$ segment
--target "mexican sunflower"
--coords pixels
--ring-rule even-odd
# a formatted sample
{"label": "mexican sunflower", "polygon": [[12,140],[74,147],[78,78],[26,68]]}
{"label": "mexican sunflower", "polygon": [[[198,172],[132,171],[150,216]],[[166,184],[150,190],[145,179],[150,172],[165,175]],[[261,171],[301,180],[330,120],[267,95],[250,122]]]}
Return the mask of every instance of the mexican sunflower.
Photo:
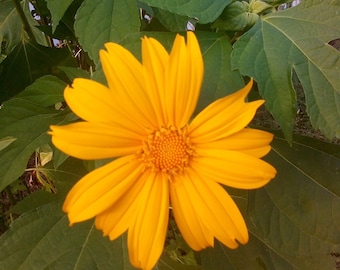
{"label": "mexican sunflower", "polygon": [[239,243],[245,244],[248,240],[247,227],[241,214],[233,200],[221,185],[244,189],[260,188],[276,175],[276,171],[272,166],[260,159],[270,151],[271,134],[266,132],[246,127],[263,101],[244,102],[252,86],[252,80],[239,91],[213,102],[192,119],[199,95],[203,76],[203,63],[202,56],[195,34],[188,32],[186,42],[183,36],[177,35],[170,53],[155,39],[144,37],[142,41],[142,64],[127,50],[116,43],[105,43],[106,50],[100,50],[100,57],[108,86],[86,79],[75,79],[72,85],[66,87],[64,94],[67,104],[83,121],[63,126],[51,126],[52,141],[56,147],[71,156],[87,160],[116,158],[111,162],[87,174],[69,191],[63,206],[71,225],[95,217],[95,226],[112,240],[127,231],[129,258],[134,267],[150,269],[155,265],[163,250],[170,211],[172,212],[181,233],[190,247],[196,251],[214,245],[214,237],[230,248],[236,248]]}

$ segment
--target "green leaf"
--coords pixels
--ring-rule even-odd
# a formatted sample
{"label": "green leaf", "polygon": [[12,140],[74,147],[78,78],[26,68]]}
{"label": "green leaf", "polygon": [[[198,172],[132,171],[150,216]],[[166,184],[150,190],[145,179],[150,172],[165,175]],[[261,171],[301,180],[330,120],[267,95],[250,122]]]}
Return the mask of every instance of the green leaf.
{"label": "green leaf", "polygon": [[99,61],[99,50],[104,48],[104,43],[111,41],[118,42],[122,40],[132,33],[139,32],[140,28],[140,23],[139,14],[136,1],[132,0],[85,0],[79,9],[76,15],[75,30],[77,36],[79,36],[79,41],[84,49],[97,65]]}
{"label": "green leaf", "polygon": [[188,20],[189,19],[185,16],[180,16],[180,15],[169,12],[169,11],[158,8],[159,9],[155,9],[155,17],[160,21],[162,25],[168,29],[173,32],[178,32],[185,31]]}
{"label": "green leaf", "polygon": [[242,77],[238,71],[232,71],[231,66],[231,57],[230,57],[232,49],[231,45],[226,36],[209,33],[198,33],[197,34],[203,56],[204,64],[204,78],[200,95],[200,98],[197,105],[196,112],[200,111],[213,101],[232,93],[238,90],[244,86],[244,82]]}
{"label": "green leaf", "polygon": [[292,130],[295,114],[296,95],[292,85],[292,74],[294,70],[302,84],[306,98],[307,110],[314,128],[319,128],[329,139],[335,136],[340,137],[340,81],[338,77],[340,68],[340,52],[326,43],[340,36],[340,22],[339,18],[340,8],[340,1],[309,0],[311,1],[304,1],[296,7],[262,17],[253,28],[244,35],[235,43],[232,55],[233,68],[239,69],[242,74],[254,77],[258,83],[260,92],[266,101],[266,106],[280,124],[288,141],[292,142]]}
{"label": "green leaf", "polygon": [[73,185],[85,175],[85,174],[89,172],[85,169],[83,161],[73,158],[69,157],[62,165],[55,169],[51,163],[51,162],[45,166],[36,168],[35,172],[38,173],[43,174],[46,179],[53,182],[56,190],[55,194],[44,190],[38,191],[28,195],[23,200],[18,202],[15,206],[10,209],[10,213],[22,214],[36,209],[47,204],[55,202],[61,202],[65,199],[66,195]]}
{"label": "green leaf", "polygon": [[[28,160],[32,153],[40,146],[50,143],[50,137],[47,133],[50,125],[63,123],[73,120],[73,115],[66,111],[59,112],[52,107],[46,109],[42,104],[47,106],[62,100],[62,94],[65,84],[55,78],[49,76],[40,79],[16,97],[4,102],[3,108],[0,111],[0,138],[11,136],[17,139],[1,151],[0,158],[1,167],[0,174],[0,190],[15,181],[24,171]],[[39,85],[48,86],[53,86],[53,89],[45,89],[46,96],[40,93]],[[60,93],[57,95],[54,93]]]}
{"label": "green leaf", "polygon": [[289,261],[298,269],[335,269],[335,263],[331,253],[340,251],[340,229],[339,225],[340,215],[340,184],[339,180],[340,164],[340,159],[300,143],[294,143],[293,147],[289,149],[283,139],[276,139],[272,145],[274,149],[268,158],[278,171],[277,177],[263,188],[250,193],[249,202],[249,213],[254,225],[253,229],[257,236],[274,250]]}
{"label": "green leaf", "polygon": [[76,78],[86,78],[88,79],[90,77],[88,72],[79,68],[77,68],[62,66],[64,67],[57,67],[64,72],[70,81],[71,82]]}
{"label": "green leaf", "polygon": [[236,1],[227,6],[224,10],[220,17],[213,23],[212,28],[218,28],[218,30],[235,31],[244,31],[245,28],[249,28],[251,26],[256,22],[259,17],[257,14],[249,12],[249,4],[244,1],[240,2]]}
{"label": "green leaf", "polygon": [[274,251],[264,245],[262,241],[252,234],[250,232],[250,240],[245,246],[241,245],[236,250],[232,250],[217,241],[216,240],[214,248],[207,248],[201,252],[202,268],[204,270],[226,269],[231,270],[245,269],[260,270],[268,269],[283,270],[289,269],[291,270],[298,269],[293,264],[281,257]]}
{"label": "green leaf", "polygon": [[0,151],[2,150],[15,141],[18,138],[16,138],[12,136],[7,136],[0,139]]}
{"label": "green leaf", "polygon": [[[0,65],[0,103],[17,94],[23,90],[35,80],[40,77],[47,74],[53,74],[57,75],[61,72],[55,68],[58,66],[68,64],[74,67],[76,63],[71,54],[67,48],[60,49],[43,47],[41,45],[28,42],[21,42],[7,57]],[[21,79],[17,79],[19,75]]]}
{"label": "green leaf", "polygon": [[[264,187],[256,190],[250,191],[248,201],[238,196],[233,196],[246,220],[250,235],[250,240],[248,244],[242,245],[235,250],[231,250],[218,243],[214,249],[208,249],[202,252],[201,256],[203,269],[224,269],[218,267],[223,265],[230,266],[230,269],[296,269],[303,270],[336,269],[336,261],[332,254],[340,252],[340,229],[339,225],[340,215],[340,183],[339,179],[340,167],[340,158],[321,150],[323,148],[329,148],[330,144],[314,140],[304,140],[299,137],[299,142],[294,142],[292,147],[288,147],[287,142],[282,138],[275,138],[272,144],[273,149],[266,160],[274,166],[278,172],[277,177]],[[340,146],[333,145],[334,151],[339,152]],[[319,149],[314,148],[315,143]]]}
{"label": "green leaf", "polygon": [[126,241],[125,237],[121,237],[114,241],[110,241],[102,236],[102,232],[96,230],[92,221],[85,222],[69,227],[66,215],[61,212],[61,203],[51,203],[21,216],[13,223],[11,227],[0,239],[0,244],[2,251],[0,254],[0,269],[119,269],[130,270],[134,269],[130,264],[128,260]]}
{"label": "green leaf", "polygon": [[1,45],[0,54],[5,54],[5,55],[9,54],[18,43],[21,39],[22,31],[22,22],[18,19],[18,15],[15,9],[14,2],[10,0],[7,1],[1,1],[0,4],[0,43]]}
{"label": "green leaf", "polygon": [[229,0],[212,0],[208,1],[194,0],[174,0],[170,1],[158,0],[143,0],[141,1],[151,6],[160,8],[171,12],[177,14],[189,17],[190,18],[197,18],[199,23],[203,24],[211,22],[215,20],[222,12],[225,7],[233,1]]}
{"label": "green leaf", "polygon": [[158,270],[198,270],[202,269],[200,266],[196,265],[186,265],[180,262],[178,262],[174,260],[163,255],[159,260],[155,268],[153,269]]}
{"label": "green leaf", "polygon": [[48,9],[50,10],[52,17],[52,33],[54,32],[58,25],[60,20],[61,20],[67,10],[74,0],[65,0],[61,1],[57,0],[46,0]]}
{"label": "green leaf", "polygon": [[49,75],[41,77],[35,81],[32,85],[28,86],[25,90],[16,96],[17,99],[24,99],[30,101],[34,104],[42,106],[48,106],[53,105],[64,100],[63,93],[66,83],[62,81],[56,77]]}

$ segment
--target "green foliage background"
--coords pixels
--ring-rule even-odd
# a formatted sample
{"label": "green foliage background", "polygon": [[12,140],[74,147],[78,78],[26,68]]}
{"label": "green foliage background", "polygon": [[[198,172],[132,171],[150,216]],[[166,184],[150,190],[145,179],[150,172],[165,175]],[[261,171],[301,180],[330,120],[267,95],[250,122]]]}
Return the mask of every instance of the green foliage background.
{"label": "green foliage background", "polygon": [[[231,251],[216,241],[215,247],[196,253],[188,249],[176,228],[169,228],[169,240],[155,269],[339,269],[340,257],[340,145],[294,135],[293,128],[298,109],[297,90],[292,77],[298,79],[303,89],[306,109],[312,125],[330,139],[340,136],[340,53],[327,43],[340,37],[340,2],[336,0],[305,0],[295,7],[280,11],[279,5],[290,1],[270,0],[233,1],[229,0],[142,0],[46,0],[24,1],[0,0],[0,192],[9,194],[18,192],[20,181],[28,175],[38,180],[43,189],[29,195],[8,210],[2,211],[1,222],[11,226],[0,236],[0,269],[131,269],[128,259],[125,235],[112,243],[93,228],[93,221],[68,227],[66,215],[61,212],[61,204],[71,186],[90,170],[101,165],[106,161],[85,162],[68,157],[54,148],[47,133],[51,124],[63,125],[78,120],[63,104],[63,88],[76,77],[90,78],[105,84],[98,53],[106,41],[118,42],[130,50],[140,59],[140,37],[154,36],[169,50],[177,32],[184,35],[188,21],[194,25],[204,59],[205,75],[197,112],[213,101],[243,87],[245,77],[254,77],[259,93],[266,102],[266,107],[280,125],[282,132],[276,131],[272,152],[265,158],[278,169],[278,176],[262,189],[251,191],[229,190],[245,217],[250,233],[250,243]],[[26,166],[33,154],[37,158],[33,167]],[[39,17],[33,18],[30,3]],[[20,215],[13,223],[8,218]],[[145,20],[145,12],[152,21]]]}

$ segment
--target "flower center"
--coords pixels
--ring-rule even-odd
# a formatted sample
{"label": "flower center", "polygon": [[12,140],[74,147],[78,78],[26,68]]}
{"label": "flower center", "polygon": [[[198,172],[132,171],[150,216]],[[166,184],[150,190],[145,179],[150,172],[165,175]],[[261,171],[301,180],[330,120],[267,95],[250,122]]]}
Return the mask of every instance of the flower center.
{"label": "flower center", "polygon": [[182,171],[188,165],[190,158],[194,152],[193,147],[189,145],[189,140],[185,133],[185,129],[179,130],[169,127],[171,128],[163,128],[159,131],[151,131],[144,141],[143,146],[142,157],[147,166],[147,167],[151,168],[156,171],[160,171],[165,172],[171,174],[176,174]]}

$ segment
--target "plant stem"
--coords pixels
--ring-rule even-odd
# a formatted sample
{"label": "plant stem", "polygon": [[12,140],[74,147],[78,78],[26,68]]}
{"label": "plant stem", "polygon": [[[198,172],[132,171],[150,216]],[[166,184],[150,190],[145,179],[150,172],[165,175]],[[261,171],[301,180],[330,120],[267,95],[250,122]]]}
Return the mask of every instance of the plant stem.
{"label": "plant stem", "polygon": [[13,206],[16,204],[16,201],[12,193],[10,186],[8,186],[5,188],[5,192],[12,207]]}
{"label": "plant stem", "polygon": [[28,35],[30,39],[34,42],[36,42],[36,40],[32,30],[26,17],[22,8],[21,4],[19,0],[13,0],[14,3],[18,14],[23,24],[24,29]]}

